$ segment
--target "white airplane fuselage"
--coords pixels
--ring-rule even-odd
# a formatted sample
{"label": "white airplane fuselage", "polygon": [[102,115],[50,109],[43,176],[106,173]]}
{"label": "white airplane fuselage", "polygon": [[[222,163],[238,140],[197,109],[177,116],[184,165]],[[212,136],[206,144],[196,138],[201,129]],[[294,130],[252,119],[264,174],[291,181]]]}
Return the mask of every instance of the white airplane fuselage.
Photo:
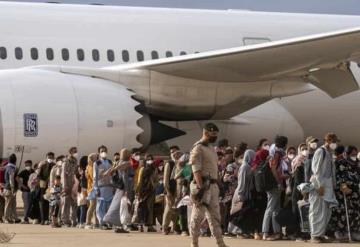
{"label": "white airplane fuselage", "polygon": [[[332,31],[360,26],[360,17],[356,16],[274,13],[231,10],[227,11],[172,9],[101,6],[21,3],[10,3],[0,2],[0,74],[4,70],[37,65],[56,65],[90,67],[104,67],[153,59],[242,46]],[[253,146],[260,137],[272,138],[276,134],[288,135],[291,143],[298,143],[307,135],[321,136],[327,131],[336,131],[344,143],[360,144],[360,132],[354,128],[360,124],[360,93],[354,92],[336,99],[332,99],[318,89],[310,93],[274,100],[235,117],[232,122],[218,122],[222,129],[222,137],[227,137],[233,142],[246,141]],[[198,138],[199,126],[196,122],[172,122],[171,124],[190,133],[186,136],[174,139],[170,143],[180,143],[183,148],[191,148],[191,142]],[[97,141],[87,138],[90,134],[84,132],[82,141],[73,139],[50,145],[49,149],[62,150],[71,144],[78,145],[84,154],[92,150]],[[4,156],[16,150],[16,146],[23,145],[16,138],[4,144]],[[28,158],[37,159],[44,150],[39,143],[27,150]],[[131,135],[122,135],[119,144],[115,140],[110,142],[114,152],[123,146]],[[55,95],[59,92],[42,90],[40,85],[38,94],[17,96],[18,97],[41,97],[42,93]],[[60,133],[72,128],[81,130],[81,126],[62,126],[59,122],[58,129]],[[86,90],[85,81],[76,90]],[[114,110],[111,114],[122,114],[128,110],[118,111]],[[105,136],[109,139],[113,137],[110,129]],[[61,121],[61,117],[54,114],[55,121]],[[1,96],[15,89],[10,87]],[[22,128],[21,123],[14,123],[18,129]],[[65,97],[59,97],[59,101],[67,101]],[[46,133],[52,136],[50,127]],[[32,87],[25,83],[23,87]],[[112,84],[106,90],[111,91]],[[94,98],[89,96],[89,102]]]}

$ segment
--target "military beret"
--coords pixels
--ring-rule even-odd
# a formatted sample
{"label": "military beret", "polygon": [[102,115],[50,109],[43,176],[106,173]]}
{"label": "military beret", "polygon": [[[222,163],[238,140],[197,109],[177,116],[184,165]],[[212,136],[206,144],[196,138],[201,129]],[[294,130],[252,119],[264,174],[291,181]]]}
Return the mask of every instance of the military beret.
{"label": "military beret", "polygon": [[208,123],[204,126],[204,130],[211,132],[219,132],[219,130],[217,126],[213,123]]}

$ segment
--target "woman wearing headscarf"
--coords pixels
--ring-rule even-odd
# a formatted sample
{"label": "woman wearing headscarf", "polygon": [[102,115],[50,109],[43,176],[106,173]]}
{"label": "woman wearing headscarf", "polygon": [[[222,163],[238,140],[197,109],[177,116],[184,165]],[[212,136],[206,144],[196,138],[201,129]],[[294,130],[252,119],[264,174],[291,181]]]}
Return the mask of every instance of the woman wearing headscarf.
{"label": "woman wearing headscarf", "polygon": [[124,229],[124,225],[126,226],[127,222],[121,222],[121,204],[122,198],[125,194],[129,186],[128,181],[128,175],[127,171],[130,166],[130,158],[131,154],[129,150],[123,148],[120,153],[120,159],[111,170],[110,173],[112,177],[112,181],[113,185],[116,189],[116,191],[110,206],[104,218],[104,222],[109,223],[116,227],[115,233],[129,233]]}
{"label": "woman wearing headscarf", "polygon": [[87,183],[87,190],[89,205],[87,212],[85,229],[91,229],[94,227],[92,224],[92,219],[94,216],[95,220],[95,226],[98,225],[98,220],[96,216],[96,197],[95,192],[93,186],[93,170],[94,162],[98,159],[98,155],[97,153],[93,153],[88,156],[88,164],[86,168],[85,172]]}
{"label": "woman wearing headscarf", "polygon": [[345,150],[346,157],[342,159],[338,159],[335,163],[336,171],[336,179],[335,194],[338,201],[339,205],[332,210],[332,217],[330,223],[330,227],[333,232],[335,232],[335,237],[339,240],[347,239],[348,235],[347,223],[346,219],[345,200],[347,200],[347,207],[352,240],[360,241],[360,195],[359,186],[360,182],[359,161],[357,158],[358,149],[353,146],[348,146]]}
{"label": "woman wearing headscarf", "polygon": [[245,219],[245,214],[248,218],[250,216],[249,211],[250,208],[253,208],[253,203],[252,192],[254,188],[253,183],[253,173],[251,167],[253,161],[255,156],[255,151],[249,149],[245,151],[244,156],[242,163],[238,172],[238,184],[236,189],[232,200],[231,211],[232,223],[242,229],[243,237],[248,237],[249,234],[254,232],[256,225],[252,224]]}
{"label": "woman wearing headscarf", "polygon": [[292,180],[291,185],[291,196],[292,208],[292,212],[295,217],[296,221],[296,224],[294,224],[294,234],[296,239],[297,237],[297,240],[303,240],[305,236],[301,233],[300,225],[301,217],[300,219],[300,214],[297,202],[303,199],[301,192],[297,189],[298,185],[299,185],[305,182],[305,163],[308,153],[308,149],[306,144],[304,143],[303,143],[299,145],[298,150],[298,154],[292,162],[291,165]]}

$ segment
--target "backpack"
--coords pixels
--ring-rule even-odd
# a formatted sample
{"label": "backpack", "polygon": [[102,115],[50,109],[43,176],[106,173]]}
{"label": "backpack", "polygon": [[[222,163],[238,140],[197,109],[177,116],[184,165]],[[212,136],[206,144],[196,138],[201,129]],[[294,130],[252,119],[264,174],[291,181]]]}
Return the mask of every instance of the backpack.
{"label": "backpack", "polygon": [[269,191],[273,189],[277,186],[277,182],[272,172],[268,161],[266,160],[262,160],[257,166],[254,172],[255,188],[257,192],[262,192]]}

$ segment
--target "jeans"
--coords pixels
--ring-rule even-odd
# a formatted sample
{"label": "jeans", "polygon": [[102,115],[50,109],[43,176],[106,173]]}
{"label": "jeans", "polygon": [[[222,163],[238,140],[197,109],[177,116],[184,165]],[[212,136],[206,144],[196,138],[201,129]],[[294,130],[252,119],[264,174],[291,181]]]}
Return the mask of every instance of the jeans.
{"label": "jeans", "polygon": [[270,221],[272,224],[274,234],[278,234],[281,233],[281,228],[280,226],[275,219],[281,207],[281,192],[278,188],[274,188],[273,190],[265,192],[267,193],[267,207],[264,215],[262,228],[262,232],[265,233],[269,233],[270,227]]}
{"label": "jeans", "polygon": [[22,198],[24,206],[24,220],[27,221],[28,221],[30,209],[30,192],[28,192],[24,191],[23,193],[22,191]]}
{"label": "jeans", "polygon": [[81,205],[79,206],[80,210],[79,223],[80,224],[85,224],[86,220],[87,212],[87,205]]}

